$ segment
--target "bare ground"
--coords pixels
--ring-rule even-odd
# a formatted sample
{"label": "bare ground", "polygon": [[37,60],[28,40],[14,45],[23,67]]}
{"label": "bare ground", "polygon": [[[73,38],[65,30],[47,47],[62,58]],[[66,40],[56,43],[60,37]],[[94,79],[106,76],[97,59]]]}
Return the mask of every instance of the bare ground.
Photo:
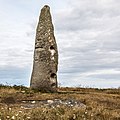
{"label": "bare ground", "polygon": [[32,90],[28,88],[21,86],[12,86],[14,87],[6,86],[1,86],[0,89],[0,120],[8,120],[6,119],[13,120],[64,120],[120,120],[120,89],[102,89],[82,88],[58,88],[58,92],[54,93],[44,93]]}

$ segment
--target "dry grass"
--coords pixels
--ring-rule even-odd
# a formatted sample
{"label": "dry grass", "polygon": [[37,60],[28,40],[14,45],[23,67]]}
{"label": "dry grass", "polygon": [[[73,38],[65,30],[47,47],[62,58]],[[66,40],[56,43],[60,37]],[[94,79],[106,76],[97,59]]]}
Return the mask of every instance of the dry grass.
{"label": "dry grass", "polygon": [[[21,87],[17,86],[11,87],[6,86],[1,86],[0,89],[0,119],[3,120],[8,120],[6,119],[13,120],[11,119],[18,120],[75,120],[120,120],[120,89],[101,89],[79,88],[60,88],[58,89],[58,93],[46,93],[36,92],[22,86]],[[54,107],[50,108],[46,107],[34,108],[24,108],[21,103],[21,101],[26,100],[47,100],[49,99],[59,99],[63,100],[70,99],[78,100],[85,104],[87,106],[86,108],[70,107],[66,107],[63,105],[59,106],[55,108]]]}

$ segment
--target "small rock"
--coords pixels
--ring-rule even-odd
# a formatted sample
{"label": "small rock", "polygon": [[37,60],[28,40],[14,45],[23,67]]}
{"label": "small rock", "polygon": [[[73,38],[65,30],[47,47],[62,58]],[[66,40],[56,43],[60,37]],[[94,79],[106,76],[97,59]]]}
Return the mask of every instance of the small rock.
{"label": "small rock", "polygon": [[9,117],[11,116],[7,116],[7,119],[11,118]]}
{"label": "small rock", "polygon": [[7,108],[11,111],[13,109],[11,108]]}
{"label": "small rock", "polygon": [[16,114],[17,117],[19,114]]}
{"label": "small rock", "polygon": [[22,109],[25,107],[21,106]]}
{"label": "small rock", "polygon": [[55,101],[52,100],[47,100],[48,103],[51,104]]}
{"label": "small rock", "polygon": [[25,91],[21,91],[21,93],[25,93]]}
{"label": "small rock", "polygon": [[84,113],[87,114],[87,111]]}
{"label": "small rock", "polygon": [[30,117],[27,117],[27,119],[30,119]]}
{"label": "small rock", "polygon": [[15,115],[14,117],[13,115],[11,119],[15,120],[13,119],[15,119]]}
{"label": "small rock", "polygon": [[76,115],[74,113],[73,115],[73,119],[76,119]]}
{"label": "small rock", "polygon": [[37,102],[35,101],[30,102],[33,104],[34,104]]}
{"label": "small rock", "polygon": [[60,107],[60,105],[57,105],[57,107]]}
{"label": "small rock", "polygon": [[[22,111],[19,111],[19,113],[22,113]],[[22,106],[21,105],[21,107],[22,107]]]}

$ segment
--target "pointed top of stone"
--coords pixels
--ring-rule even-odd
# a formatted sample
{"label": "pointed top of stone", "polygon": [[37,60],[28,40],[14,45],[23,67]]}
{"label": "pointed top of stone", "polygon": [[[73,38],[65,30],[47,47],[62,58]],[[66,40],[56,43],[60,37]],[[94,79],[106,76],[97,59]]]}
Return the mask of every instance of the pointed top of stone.
{"label": "pointed top of stone", "polygon": [[50,7],[47,5],[46,5],[41,9],[41,13],[40,16],[39,21],[45,22],[50,21],[52,21],[50,10]]}
{"label": "pointed top of stone", "polygon": [[40,10],[42,11],[46,11],[46,10],[50,11],[50,7],[47,5],[46,5]]}
{"label": "pointed top of stone", "polygon": [[44,8],[51,8],[47,5],[45,5]]}

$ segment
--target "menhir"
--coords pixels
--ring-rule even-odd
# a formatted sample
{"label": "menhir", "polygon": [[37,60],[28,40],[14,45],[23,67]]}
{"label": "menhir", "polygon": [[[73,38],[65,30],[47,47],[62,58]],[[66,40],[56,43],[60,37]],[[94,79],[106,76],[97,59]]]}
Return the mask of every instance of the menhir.
{"label": "menhir", "polygon": [[53,28],[52,20],[50,12],[50,7],[46,5],[41,9],[41,13],[40,15],[38,24],[36,32],[35,47],[34,54],[33,69],[31,77],[31,80],[30,87],[34,89],[45,91],[49,92],[56,91],[57,85],[57,79],[58,61],[58,53],[57,46],[54,34],[54,26]]}

